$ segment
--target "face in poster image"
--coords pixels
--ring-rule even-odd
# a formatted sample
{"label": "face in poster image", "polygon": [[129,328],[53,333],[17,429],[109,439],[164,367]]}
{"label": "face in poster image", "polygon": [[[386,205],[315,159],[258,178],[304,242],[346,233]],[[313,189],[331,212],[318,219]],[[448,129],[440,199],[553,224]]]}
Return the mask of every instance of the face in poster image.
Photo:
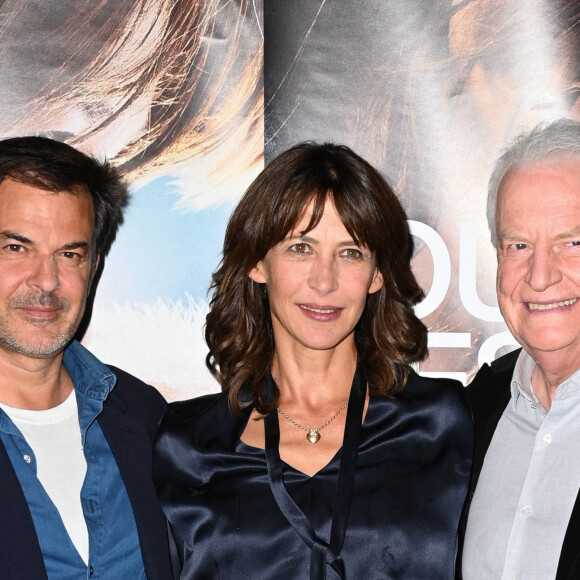
{"label": "face in poster image", "polygon": [[105,362],[116,364],[157,386],[170,399],[189,397],[219,388],[204,367],[206,348],[202,333],[210,275],[218,262],[226,221],[233,203],[263,166],[263,43],[261,2],[246,0],[102,0],[6,0],[0,4],[0,76],[0,137],[37,133],[62,140],[98,157],[107,157],[124,172],[131,184],[132,200],[98,287],[91,324],[82,341]]}
{"label": "face in poster image", "polygon": [[479,365],[516,345],[502,320],[495,295],[496,260],[485,221],[486,183],[497,155],[516,135],[540,121],[575,115],[580,63],[578,45],[580,2],[495,0],[367,2],[364,10],[347,1],[292,2],[274,0],[265,5],[265,94],[266,158],[270,158],[299,140],[344,142],[380,169],[401,196],[415,239],[414,271],[427,296],[416,311],[430,329],[430,355],[419,367],[426,374],[442,373],[467,381]]}

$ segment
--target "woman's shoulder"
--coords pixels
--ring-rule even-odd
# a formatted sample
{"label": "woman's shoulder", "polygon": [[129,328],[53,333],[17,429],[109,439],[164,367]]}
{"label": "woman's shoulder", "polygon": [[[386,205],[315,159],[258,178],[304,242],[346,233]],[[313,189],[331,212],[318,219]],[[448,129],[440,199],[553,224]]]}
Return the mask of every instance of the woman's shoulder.
{"label": "woman's shoulder", "polygon": [[406,383],[399,395],[403,397],[432,398],[437,398],[444,397],[452,400],[457,399],[464,401],[466,398],[465,388],[462,383],[454,379],[439,377],[438,378],[423,376],[411,369]]}
{"label": "woman's shoulder", "polygon": [[409,375],[406,385],[396,396],[400,406],[398,410],[401,417],[406,417],[414,425],[420,424],[429,434],[428,440],[432,441],[434,445],[453,449],[465,458],[470,458],[472,451],[473,429],[473,422],[469,406],[465,387],[457,380],[445,378],[424,377],[413,371]]}
{"label": "woman's shoulder", "polygon": [[422,376],[411,370],[406,384],[396,397],[403,402],[414,402],[426,409],[431,409],[444,420],[449,420],[454,417],[456,421],[461,420],[472,423],[465,387],[458,380],[447,378],[435,378]]}
{"label": "woman's shoulder", "polygon": [[211,473],[211,459],[208,455],[209,451],[216,452],[225,451],[232,448],[236,435],[236,421],[229,409],[227,393],[217,393],[169,404],[159,426],[153,448],[153,475],[158,491],[162,489],[162,502],[167,500],[166,494],[175,486],[185,486],[185,488],[195,488],[202,485],[203,480]]}
{"label": "woman's shoulder", "polygon": [[238,437],[240,427],[247,418],[245,411],[239,417],[233,413],[229,406],[228,393],[218,393],[203,396],[188,400],[170,403],[161,421],[157,434],[157,446],[173,446],[182,444],[192,448],[202,449],[206,446],[217,444],[219,439],[225,448],[229,448]]}
{"label": "woman's shoulder", "polygon": [[206,414],[220,413],[224,407],[229,411],[227,393],[213,393],[194,398],[170,403],[165,412],[163,419],[164,423],[176,425],[182,425],[196,421]]}

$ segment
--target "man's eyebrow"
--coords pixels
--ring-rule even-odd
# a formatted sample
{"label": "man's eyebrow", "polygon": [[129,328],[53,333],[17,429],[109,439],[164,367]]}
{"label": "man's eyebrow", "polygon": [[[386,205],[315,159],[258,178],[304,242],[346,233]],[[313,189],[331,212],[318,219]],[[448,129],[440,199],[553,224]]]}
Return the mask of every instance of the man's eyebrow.
{"label": "man's eyebrow", "polygon": [[34,243],[30,239],[18,233],[5,230],[5,231],[0,232],[0,239],[5,240],[14,240],[24,244],[30,244]]}
{"label": "man's eyebrow", "polygon": [[65,250],[70,249],[87,248],[91,247],[89,243],[85,241],[73,241],[62,246],[61,249]]}
{"label": "man's eyebrow", "polygon": [[[507,231],[498,231],[497,236],[498,241],[519,241],[526,242],[527,240],[526,236],[511,232]],[[562,232],[555,235],[552,239],[555,240],[561,240],[570,238],[580,236],[580,226],[578,226]]]}
{"label": "man's eyebrow", "polygon": [[564,239],[574,237],[576,237],[580,235],[580,226],[578,226],[570,229],[559,234],[554,238],[559,239]]}
{"label": "man's eyebrow", "polygon": [[[22,235],[15,232],[8,231],[0,232],[0,240],[7,241],[12,240],[23,244],[30,245],[34,245],[33,241],[26,237]],[[77,241],[73,241],[63,245],[60,249],[66,251],[66,250],[81,249],[85,249],[88,251],[90,248],[90,244],[84,240]]]}
{"label": "man's eyebrow", "polygon": [[500,241],[510,241],[523,240],[523,236],[518,236],[514,234],[507,232],[498,232],[497,235],[497,240]]}

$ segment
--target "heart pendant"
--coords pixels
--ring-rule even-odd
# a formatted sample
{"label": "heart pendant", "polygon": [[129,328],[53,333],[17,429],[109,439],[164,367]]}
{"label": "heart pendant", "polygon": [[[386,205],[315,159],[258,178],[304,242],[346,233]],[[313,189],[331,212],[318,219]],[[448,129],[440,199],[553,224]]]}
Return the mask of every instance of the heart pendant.
{"label": "heart pendant", "polygon": [[306,437],[311,444],[316,444],[319,440],[321,436],[317,429],[309,429],[308,433],[307,433]]}

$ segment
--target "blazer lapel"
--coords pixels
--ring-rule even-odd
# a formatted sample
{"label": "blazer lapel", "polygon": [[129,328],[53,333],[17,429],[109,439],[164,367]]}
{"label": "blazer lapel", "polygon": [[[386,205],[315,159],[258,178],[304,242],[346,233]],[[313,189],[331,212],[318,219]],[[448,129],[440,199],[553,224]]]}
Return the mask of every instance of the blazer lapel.
{"label": "blazer lapel", "polygon": [[151,426],[149,433],[141,423],[136,423],[131,413],[127,411],[128,406],[125,400],[118,396],[117,388],[112,391],[99,416],[98,421],[108,442],[124,482],[134,513],[146,572],[149,579],[165,580],[166,572],[169,568],[169,558],[165,519],[157,500],[152,478],[151,451],[156,426]]}
{"label": "blazer lapel", "polygon": [[32,578],[40,580],[47,578],[44,562],[30,511],[19,481],[4,445],[0,441],[0,575],[1,579]]}
{"label": "blazer lapel", "polygon": [[567,529],[561,552],[556,576],[556,580],[575,580],[580,578],[580,493],[576,500]]}
{"label": "blazer lapel", "polygon": [[474,452],[470,490],[470,496],[472,496],[476,486],[488,448],[498,423],[511,397],[510,387],[514,366],[520,351],[520,349],[499,359],[490,366],[484,365],[478,373],[473,381],[467,388],[468,397],[472,411],[474,423]]}

